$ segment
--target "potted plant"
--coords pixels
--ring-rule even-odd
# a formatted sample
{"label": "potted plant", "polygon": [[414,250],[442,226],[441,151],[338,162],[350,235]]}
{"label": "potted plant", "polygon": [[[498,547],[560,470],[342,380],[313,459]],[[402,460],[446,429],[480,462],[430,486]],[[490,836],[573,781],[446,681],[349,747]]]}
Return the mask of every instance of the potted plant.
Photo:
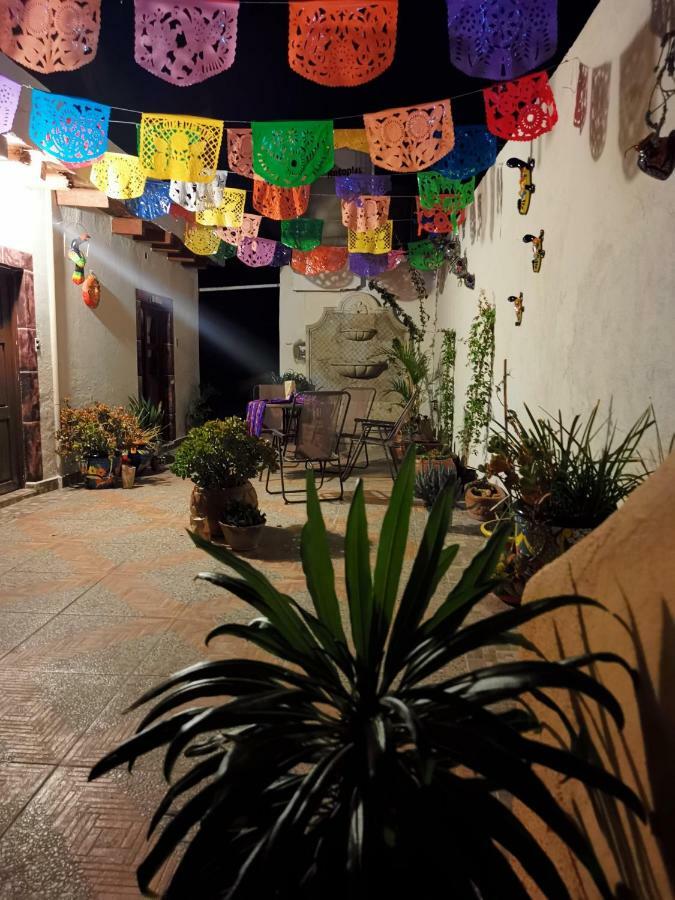
{"label": "potted plant", "polygon": [[130,449],[128,464],[132,465],[137,469],[136,474],[140,475],[149,468],[155,473],[159,468],[159,455],[165,426],[164,421],[164,410],[162,402],[155,404],[151,401],[144,398],[136,398],[129,396],[127,408],[137,419],[145,434],[145,443],[136,445]]}
{"label": "potted plant", "polygon": [[225,542],[233,550],[239,552],[245,552],[253,550],[258,546],[266,521],[266,516],[255,507],[234,501],[227,504],[222,513],[220,525]]}
{"label": "potted plant", "polygon": [[419,499],[423,499],[426,509],[431,509],[438,496],[448,482],[455,483],[457,478],[454,462],[451,467],[439,466],[431,466],[420,470],[418,469],[416,473],[414,495]]}
{"label": "potted plant", "polygon": [[228,503],[235,501],[254,507],[258,506],[257,495],[249,479],[254,477],[266,467],[275,465],[275,454],[269,443],[247,433],[245,420],[237,417],[230,417],[223,420],[213,420],[191,430],[176,452],[171,471],[183,479],[189,478],[194,484],[190,503],[191,517],[207,519],[211,536],[218,535],[221,516]]}
{"label": "potted plant", "polygon": [[467,485],[464,497],[468,514],[479,521],[489,521],[494,515],[495,507],[506,499],[506,493],[496,485],[491,483],[487,478],[481,478]]}
{"label": "potted plant", "polygon": [[[440,894],[496,900],[529,895],[521,879],[524,870],[545,898],[568,898],[569,892],[545,848],[524,826],[512,797],[539,818],[589,872],[602,898],[613,896],[591,840],[540,777],[542,767],[616,799],[644,820],[644,808],[634,792],[588,753],[581,755],[578,728],[550,696],[552,687],[598,706],[622,727],[623,717],[615,696],[586,669],[613,664],[632,671],[621,657],[609,651],[553,662],[527,656],[512,662],[480,663],[470,673],[454,663],[471,650],[480,659],[482,648],[513,643],[533,649],[517,632],[523,624],[564,607],[599,607],[597,601],[571,596],[545,599],[476,620],[471,611],[495,586],[494,570],[507,533],[501,526],[432,613],[430,603],[458,548],[443,546],[453,499],[450,485],[440,494],[430,515],[407,585],[399,591],[410,522],[415,451],[405,459],[382,523],[373,573],[362,482],[354,490],[345,539],[346,604],[339,603],[327,534],[312,473],[307,474],[308,519],[302,533],[301,554],[311,609],[276,588],[260,571],[231,552],[193,536],[193,541],[229,571],[198,576],[242,599],[258,617],[249,624],[221,624],[207,637],[235,636],[254,645],[256,658],[213,658],[190,666],[147,691],[132,707],[151,704],[133,736],[105,756],[91,771],[92,780],[149,754],[149,764],[162,752],[165,777],[172,782],[149,824],[154,843],[137,871],[141,890],[148,893],[153,877],[168,866],[173,873],[165,898],[275,898],[289,900],[436,897]],[[558,713],[562,724],[555,743],[545,735],[538,714],[540,701]]]}
{"label": "potted plant", "polygon": [[[402,434],[399,441],[392,442],[391,452],[397,463],[401,463],[412,439],[419,443],[423,442],[425,437],[433,442],[433,434],[429,433],[427,425],[422,423],[420,408],[423,398],[422,390],[429,382],[429,361],[419,342],[412,338],[405,340],[395,338],[385,355],[388,364],[392,372],[390,393],[398,395],[400,407],[404,408],[415,393],[417,398],[411,410],[410,418],[404,427],[406,440]],[[426,434],[419,433],[426,428]]]}

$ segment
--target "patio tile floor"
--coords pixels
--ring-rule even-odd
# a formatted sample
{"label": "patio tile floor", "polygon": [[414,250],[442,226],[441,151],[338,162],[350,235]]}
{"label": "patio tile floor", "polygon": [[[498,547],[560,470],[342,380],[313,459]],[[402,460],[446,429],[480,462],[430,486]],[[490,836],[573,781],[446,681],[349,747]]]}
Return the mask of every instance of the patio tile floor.
{"label": "patio tile floor", "polygon": [[[122,770],[92,784],[87,783],[88,768],[105,752],[131,733],[141,714],[122,714],[131,701],[173,670],[203,659],[235,654],[262,657],[262,653],[231,638],[216,639],[208,649],[202,641],[210,628],[223,621],[248,622],[255,614],[240,601],[212,585],[195,580],[195,575],[216,565],[193,545],[185,532],[191,486],[166,472],[142,480],[132,491],[89,491],[77,487],[34,497],[0,510],[0,842],[1,898],[79,900],[139,897],[134,871],[146,851],[145,836],[149,815],[165,789],[156,756],[142,762],[131,776]],[[308,603],[299,552],[304,505],[286,506],[255,483],[268,523],[261,546],[252,560],[284,591]],[[447,590],[483,542],[477,528],[462,513],[457,513],[447,543],[460,543],[460,553],[438,591]],[[375,545],[392,484],[384,469],[374,466],[364,474],[370,537]],[[344,502],[322,504],[338,581],[343,571],[342,545],[353,480],[348,483]],[[404,575],[408,573],[427,517],[424,508],[413,508],[410,542],[405,554]],[[478,617],[499,604],[488,597],[472,615]],[[169,863],[154,886],[161,891],[176,861]],[[479,658],[458,660],[455,671],[469,671]],[[334,490],[328,482],[325,496]]]}

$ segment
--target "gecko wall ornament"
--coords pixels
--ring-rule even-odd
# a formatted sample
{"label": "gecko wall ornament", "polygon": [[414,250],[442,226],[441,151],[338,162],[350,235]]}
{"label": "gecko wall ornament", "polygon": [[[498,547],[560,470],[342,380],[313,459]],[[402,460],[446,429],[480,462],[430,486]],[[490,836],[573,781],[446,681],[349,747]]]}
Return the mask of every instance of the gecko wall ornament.
{"label": "gecko wall ornament", "polygon": [[512,295],[508,297],[508,301],[514,304],[514,307],[516,315],[516,320],[515,324],[517,327],[521,326],[525,307],[524,306],[523,295],[522,291],[518,296]]}
{"label": "gecko wall ornament", "polygon": [[540,273],[542,262],[545,255],[544,245],[543,247],[545,231],[541,229],[538,237],[532,234],[525,234],[522,239],[524,243],[531,243],[533,249],[532,268],[535,273]]}
{"label": "gecko wall ornament", "polygon": [[78,286],[82,285],[85,279],[84,269],[86,265],[87,257],[85,253],[82,249],[82,245],[90,240],[89,234],[84,233],[71,241],[70,248],[67,254],[68,258],[74,265],[74,269],[71,277],[72,283]]}
{"label": "gecko wall ornament", "polygon": [[516,157],[512,157],[507,160],[506,165],[511,168],[518,168],[520,173],[518,200],[517,204],[518,212],[522,215],[527,215],[530,207],[532,195],[535,191],[536,187],[532,179],[532,173],[535,167],[535,161],[531,156],[525,161]]}

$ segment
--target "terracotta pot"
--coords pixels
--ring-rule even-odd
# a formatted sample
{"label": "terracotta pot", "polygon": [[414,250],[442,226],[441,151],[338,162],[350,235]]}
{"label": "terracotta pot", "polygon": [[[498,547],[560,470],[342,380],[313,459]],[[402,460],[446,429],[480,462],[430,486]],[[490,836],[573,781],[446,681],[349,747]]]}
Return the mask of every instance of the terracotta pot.
{"label": "terracotta pot", "polygon": [[125,489],[133,488],[135,482],[136,468],[133,466],[122,464],[121,469],[121,473],[122,487]]}
{"label": "terracotta pot", "polygon": [[258,508],[258,498],[252,484],[248,481],[241,485],[227,488],[215,489],[203,489],[195,485],[192,492],[190,503],[190,512],[191,520],[201,518],[207,519],[211,538],[215,537],[220,533],[219,522],[223,511],[228,503],[235,502]]}
{"label": "terracotta pot", "polygon": [[220,527],[225,541],[234,552],[246,552],[254,550],[259,544],[265,524],[244,527],[234,526],[220,522]]}
{"label": "terracotta pot", "polygon": [[473,484],[469,484],[466,489],[465,496],[466,510],[474,519],[484,522],[493,518],[493,509],[507,496],[502,490],[492,485],[493,493],[488,495],[480,493],[482,489],[477,487]]}
{"label": "terracotta pot", "polygon": [[446,457],[416,458],[416,475],[433,469],[438,469],[443,470],[449,473],[456,473],[456,467],[454,461],[451,456]]}

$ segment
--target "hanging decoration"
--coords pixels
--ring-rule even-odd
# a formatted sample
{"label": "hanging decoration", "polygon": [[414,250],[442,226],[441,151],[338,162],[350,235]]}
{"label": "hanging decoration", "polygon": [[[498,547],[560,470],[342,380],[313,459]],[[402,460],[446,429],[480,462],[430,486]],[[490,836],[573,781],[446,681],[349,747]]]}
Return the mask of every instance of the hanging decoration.
{"label": "hanging decoration", "polygon": [[98,44],[100,25],[100,0],[21,0],[4,0],[0,14],[3,18],[0,27],[0,50],[20,65],[43,74],[75,70],[89,63],[95,58]]}
{"label": "hanging decoration", "polygon": [[11,131],[19,101],[21,92],[21,86],[8,78],[0,75],[0,135]]}
{"label": "hanging decoration", "polygon": [[354,231],[363,232],[373,230],[387,223],[390,207],[390,196],[361,196],[354,200],[341,200],[342,222],[344,226]]}
{"label": "hanging decoration", "polygon": [[222,121],[198,117],[148,113],[142,113],[139,140],[139,155],[142,167],[149,177],[206,183],[215,178],[224,127]]}
{"label": "hanging decoration", "polygon": [[217,250],[209,256],[209,259],[213,261],[216,265],[224,266],[229,259],[233,258],[236,254],[236,247],[222,240],[221,240]]}
{"label": "hanging decoration", "polygon": [[195,225],[196,220],[196,214],[187,210],[179,205],[174,203],[170,204],[169,214],[174,217],[183,220],[189,224]]}
{"label": "hanging decoration", "polygon": [[242,224],[246,199],[246,191],[243,189],[227,188],[222,189],[222,196],[220,204],[216,207],[205,208],[196,212],[196,221],[199,225],[224,227],[240,228]]}
{"label": "hanging decoration", "polygon": [[274,258],[276,249],[277,241],[261,238],[242,238],[237,251],[237,257],[248,266],[253,267],[263,267],[271,264]]}
{"label": "hanging decoration", "polygon": [[588,106],[588,80],[589,70],[588,66],[580,62],[579,67],[573,123],[581,132],[584,126],[586,118]]}
{"label": "hanging decoration", "polygon": [[382,74],[393,62],[396,43],[398,0],[379,0],[372,2],[353,0],[328,4],[324,1],[289,2],[289,65],[294,72],[309,80],[325,86],[350,87],[365,84]]}
{"label": "hanging decoration", "polygon": [[552,90],[546,72],[538,72],[513,81],[489,86],[483,90],[486,113],[487,126],[492,133],[505,140],[530,141],[551,130],[558,120],[558,114]]}
{"label": "hanging decoration", "polygon": [[282,122],[252,122],[253,171],[268,183],[280,187],[288,188],[308,185],[331,170],[334,164],[333,125],[330,120]]}
{"label": "hanging decoration", "polygon": [[532,268],[535,273],[540,273],[542,262],[546,254],[544,248],[544,230],[540,230],[538,237],[532,234],[525,234],[522,239],[524,243],[531,243],[533,249]]}
{"label": "hanging decoration", "polygon": [[231,171],[244,177],[253,178],[254,176],[252,160],[252,137],[250,128],[227,128],[227,137],[228,164]]}
{"label": "hanging decoration", "polygon": [[293,219],[304,214],[307,210],[310,196],[310,186],[308,185],[298,188],[282,188],[272,185],[256,177],[254,181],[252,203],[257,212],[268,218],[279,220]]}
{"label": "hanging decoration", "polygon": [[342,271],[347,263],[349,254],[346,247],[322,245],[308,252],[293,250],[291,265],[294,272],[310,277],[328,273],[334,273]]}
{"label": "hanging decoration", "polygon": [[101,297],[101,287],[98,277],[92,272],[85,278],[81,289],[82,299],[86,306],[92,309],[96,309],[99,305]]}
{"label": "hanging decoration", "polygon": [[430,208],[422,207],[419,196],[416,200],[416,207],[418,227],[418,237],[424,233],[433,234],[447,234],[451,233],[464,223],[466,216],[466,210],[454,211],[449,211],[442,205],[448,198],[441,194],[440,204]]}
{"label": "hanging decoration", "polygon": [[83,284],[85,277],[85,269],[87,257],[81,246],[90,240],[90,234],[83,233],[71,241],[70,248],[67,255],[69,260],[74,264],[74,269],[71,276],[72,283],[78,286]]}
{"label": "hanging decoration", "polygon": [[299,218],[293,220],[289,220],[281,222],[281,242],[292,249],[303,251],[309,251],[317,247],[321,244],[324,223],[322,219]]}
{"label": "hanging decoration", "polygon": [[475,180],[473,176],[465,182],[454,179],[450,179],[435,171],[422,172],[417,175],[420,203],[423,208],[432,208],[440,206],[447,211],[458,212],[472,203],[475,189]]}
{"label": "hanging decoration", "polygon": [[140,167],[138,157],[120,153],[106,152],[101,158],[94,162],[91,169],[90,182],[102,192],[112,199],[125,200],[139,197],[145,192],[146,178]]}
{"label": "hanging decoration", "polygon": [[148,220],[153,220],[169,213],[171,205],[169,193],[170,182],[153,179],[146,179],[144,192],[140,197],[127,200],[125,204],[128,211],[134,216]]}
{"label": "hanging decoration", "polygon": [[135,42],[134,57],[137,64],[159,78],[179,87],[197,84],[228,69],[235,61],[239,0],[202,0],[198,2],[175,2],[171,0],[135,0]]}
{"label": "hanging decoration", "polygon": [[513,303],[516,316],[515,326],[517,327],[521,326],[525,307],[524,304],[523,294],[522,292],[517,296],[513,295],[508,297],[508,302]]}
{"label": "hanging decoration", "polygon": [[532,195],[535,191],[536,187],[532,179],[532,173],[535,167],[535,160],[530,156],[526,161],[515,157],[511,157],[506,162],[507,168],[519,168],[519,183],[517,207],[520,214],[525,216],[528,212],[530,207]]}
{"label": "hanging decoration", "polygon": [[392,247],[393,229],[393,221],[389,220],[388,222],[371,231],[365,232],[348,231],[348,248],[350,253],[385,254],[389,252]]}
{"label": "hanging decoration", "polygon": [[186,248],[197,255],[202,255],[206,256],[214,254],[218,249],[221,242],[219,238],[212,229],[204,227],[198,224],[193,225],[187,224],[185,228],[183,242]]}
{"label": "hanging decoration", "polygon": [[88,100],[33,90],[29,129],[30,139],[48,154],[66,163],[77,165],[87,165],[104,154],[107,146],[110,107],[95,103]]}
{"label": "hanging decoration", "polygon": [[422,241],[412,242],[408,244],[408,260],[411,267],[412,268],[424,271],[435,270],[441,266],[445,258],[443,248],[428,240]]}
{"label": "hanging decoration", "polygon": [[391,192],[391,175],[376,175],[354,174],[351,175],[335,177],[335,190],[338,197],[344,200],[354,200],[361,196],[380,196]]}
{"label": "hanging decoration", "polygon": [[349,253],[348,260],[349,268],[352,273],[363,278],[369,278],[379,275],[388,270],[389,264],[388,254]]}
{"label": "hanging decoration", "polygon": [[269,265],[273,267],[279,268],[290,264],[293,252],[290,247],[286,246],[280,242],[276,242],[275,252],[272,260]]}
{"label": "hanging decoration", "polygon": [[497,152],[497,145],[496,138],[483,125],[468,125],[466,126],[455,126],[455,143],[451,152],[446,156],[433,165],[433,169],[449,178],[464,179],[490,168],[496,160]]}
{"label": "hanging decoration", "polygon": [[333,136],[334,149],[350,149],[357,152],[369,153],[369,148],[367,136],[365,129],[334,129]]}
{"label": "hanging decoration", "polygon": [[197,212],[216,207],[221,204],[227,180],[227,171],[217,171],[215,177],[208,183],[189,182],[172,180],[170,184],[170,197],[173,202],[193,212]]}
{"label": "hanging decoration", "polygon": [[415,172],[427,168],[448,154],[455,144],[450,100],[443,100],[415,106],[391,109],[363,116],[368,138],[371,159],[376,166],[397,172]]}
{"label": "hanging decoration", "polygon": [[451,63],[458,69],[471,76],[501,81],[515,78],[533,70],[555,54],[557,46],[557,0],[447,0]]}
{"label": "hanging decoration", "polygon": [[258,215],[244,213],[241,226],[237,228],[216,228],[216,232],[222,241],[237,247],[243,237],[256,238],[258,235],[262,217]]}

